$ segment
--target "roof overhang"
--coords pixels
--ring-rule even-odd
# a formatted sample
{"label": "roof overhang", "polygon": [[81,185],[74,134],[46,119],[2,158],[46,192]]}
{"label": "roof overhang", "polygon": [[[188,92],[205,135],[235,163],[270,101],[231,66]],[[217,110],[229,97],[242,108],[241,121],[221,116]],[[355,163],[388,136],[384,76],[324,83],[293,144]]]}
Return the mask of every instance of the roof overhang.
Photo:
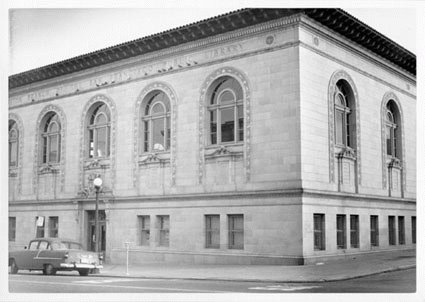
{"label": "roof overhang", "polygon": [[318,22],[384,58],[411,74],[416,76],[416,56],[396,43],[350,15],[341,9],[290,9],[256,8],[254,9],[242,9],[156,34],[103,49],[52,64],[10,76],[9,81],[9,89],[15,88],[100,66],[122,60],[150,53],[194,41],[255,25],[281,18],[301,13]]}

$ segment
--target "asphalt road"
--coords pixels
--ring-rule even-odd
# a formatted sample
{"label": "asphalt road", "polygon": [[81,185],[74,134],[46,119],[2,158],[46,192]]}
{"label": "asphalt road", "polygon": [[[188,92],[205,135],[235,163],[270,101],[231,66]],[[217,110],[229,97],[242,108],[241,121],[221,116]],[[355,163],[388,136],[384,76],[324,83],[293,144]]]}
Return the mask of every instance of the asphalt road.
{"label": "asphalt road", "polygon": [[20,272],[16,275],[9,275],[9,293],[16,293],[288,293],[405,293],[411,293],[416,291],[416,269],[410,269],[350,280],[334,282],[316,283],[273,283],[197,280],[163,279],[118,278],[95,276],[81,277],[77,274],[66,272],[60,272],[55,276],[46,276],[41,274]]}

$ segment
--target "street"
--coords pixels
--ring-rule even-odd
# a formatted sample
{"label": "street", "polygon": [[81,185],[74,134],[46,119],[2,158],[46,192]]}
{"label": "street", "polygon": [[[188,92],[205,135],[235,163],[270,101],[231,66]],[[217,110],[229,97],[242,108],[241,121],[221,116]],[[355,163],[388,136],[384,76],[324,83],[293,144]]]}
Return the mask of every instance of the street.
{"label": "street", "polygon": [[416,291],[416,268],[388,273],[386,273],[344,281],[316,283],[276,283],[254,282],[223,281],[205,280],[159,279],[104,277],[97,275],[86,277],[80,277],[76,272],[58,272],[56,276],[46,276],[39,273],[20,272],[16,275],[9,275],[9,293],[283,293],[287,292],[293,293],[411,293]]}

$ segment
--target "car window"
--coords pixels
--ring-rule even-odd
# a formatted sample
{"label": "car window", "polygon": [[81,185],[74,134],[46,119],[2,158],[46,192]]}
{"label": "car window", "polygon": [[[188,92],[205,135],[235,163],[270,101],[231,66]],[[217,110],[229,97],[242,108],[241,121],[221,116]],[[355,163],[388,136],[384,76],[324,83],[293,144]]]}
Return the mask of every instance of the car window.
{"label": "car window", "polygon": [[28,249],[31,250],[36,250],[38,245],[39,241],[33,241],[31,242],[30,243]]}
{"label": "car window", "polygon": [[51,245],[52,250],[64,250],[68,249],[68,247],[65,243],[61,242],[52,242]]}
{"label": "car window", "polygon": [[82,247],[79,243],[71,242],[65,242],[69,249],[76,249],[81,250],[82,248]]}
{"label": "car window", "polygon": [[49,248],[49,243],[46,241],[40,241],[39,248],[41,250],[45,250]]}

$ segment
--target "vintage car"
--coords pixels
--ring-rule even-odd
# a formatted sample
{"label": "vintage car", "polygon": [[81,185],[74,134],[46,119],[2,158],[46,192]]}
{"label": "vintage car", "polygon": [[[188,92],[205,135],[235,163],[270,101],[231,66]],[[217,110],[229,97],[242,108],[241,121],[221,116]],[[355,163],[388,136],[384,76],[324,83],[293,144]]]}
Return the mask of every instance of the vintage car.
{"label": "vintage car", "polygon": [[80,275],[85,276],[96,271],[102,267],[102,257],[97,253],[83,250],[81,244],[71,240],[55,238],[37,238],[30,241],[28,246],[23,250],[9,252],[9,265],[11,274],[15,274],[20,270],[42,270],[44,275],[53,275],[58,271],[70,271],[74,270],[78,271]]}

